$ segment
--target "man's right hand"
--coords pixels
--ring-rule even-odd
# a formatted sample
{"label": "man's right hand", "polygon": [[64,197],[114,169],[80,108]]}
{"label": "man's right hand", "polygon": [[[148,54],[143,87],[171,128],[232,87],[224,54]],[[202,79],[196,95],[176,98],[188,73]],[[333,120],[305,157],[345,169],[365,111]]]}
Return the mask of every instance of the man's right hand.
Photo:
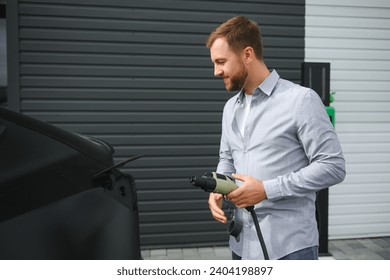
{"label": "man's right hand", "polygon": [[208,202],[209,206],[209,208],[211,211],[212,215],[214,218],[216,220],[222,223],[227,223],[227,218],[223,210],[222,209],[223,196],[222,194],[214,193],[210,193]]}

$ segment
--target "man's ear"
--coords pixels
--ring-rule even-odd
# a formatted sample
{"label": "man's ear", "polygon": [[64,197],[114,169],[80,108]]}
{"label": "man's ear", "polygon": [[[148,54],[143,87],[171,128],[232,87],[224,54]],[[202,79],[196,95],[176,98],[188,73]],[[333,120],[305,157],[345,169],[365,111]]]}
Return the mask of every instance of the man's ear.
{"label": "man's ear", "polygon": [[253,48],[251,47],[246,47],[245,49],[244,47],[243,54],[244,62],[248,64],[248,63],[252,62],[252,59],[253,61],[255,55],[254,52]]}

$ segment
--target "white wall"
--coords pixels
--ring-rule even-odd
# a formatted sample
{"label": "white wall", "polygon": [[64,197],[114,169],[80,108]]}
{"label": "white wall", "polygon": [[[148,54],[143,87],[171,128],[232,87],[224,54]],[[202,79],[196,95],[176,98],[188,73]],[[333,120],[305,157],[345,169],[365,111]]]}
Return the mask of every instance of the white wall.
{"label": "white wall", "polygon": [[306,0],[306,21],[305,62],[331,62],[331,90],[336,92],[335,101],[332,105],[336,110],[336,127],[343,149],[347,164],[347,177],[343,183],[330,189],[329,239],[359,237],[382,236],[390,236],[390,0],[373,0],[369,1],[355,0]]}

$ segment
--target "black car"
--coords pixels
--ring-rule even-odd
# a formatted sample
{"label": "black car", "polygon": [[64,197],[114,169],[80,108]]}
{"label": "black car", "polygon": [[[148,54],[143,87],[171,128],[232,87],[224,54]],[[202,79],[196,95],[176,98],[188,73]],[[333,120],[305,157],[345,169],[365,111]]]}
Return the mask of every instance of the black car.
{"label": "black car", "polygon": [[[139,240],[138,209],[136,192],[134,179],[129,175],[121,172],[118,168],[121,164],[113,165],[113,148],[101,140],[68,132],[57,127],[10,110],[0,107],[0,259],[141,259]],[[138,158],[134,157],[126,161]]]}

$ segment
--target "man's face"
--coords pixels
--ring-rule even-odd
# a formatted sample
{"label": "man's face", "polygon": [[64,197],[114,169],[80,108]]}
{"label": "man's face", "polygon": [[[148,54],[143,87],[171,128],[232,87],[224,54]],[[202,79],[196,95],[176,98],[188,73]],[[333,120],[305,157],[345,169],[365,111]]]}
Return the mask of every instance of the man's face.
{"label": "man's face", "polygon": [[213,61],[214,65],[214,74],[215,76],[223,78],[225,86],[228,91],[235,91],[239,90],[244,87],[245,82],[248,74],[243,62],[237,54],[230,49],[227,42],[225,38],[217,38],[213,44],[210,49],[211,60]]}

